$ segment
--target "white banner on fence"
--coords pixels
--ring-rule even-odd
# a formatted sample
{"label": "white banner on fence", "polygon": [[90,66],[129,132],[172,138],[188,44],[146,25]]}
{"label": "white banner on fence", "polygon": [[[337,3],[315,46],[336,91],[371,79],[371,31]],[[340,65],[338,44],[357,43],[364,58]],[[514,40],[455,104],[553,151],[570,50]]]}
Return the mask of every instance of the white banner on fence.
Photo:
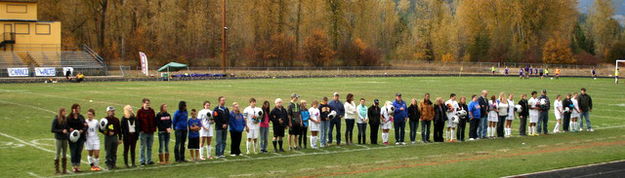
{"label": "white banner on fence", "polygon": [[7,70],[9,77],[28,77],[29,75],[29,69],[27,68],[7,68]]}
{"label": "white banner on fence", "polygon": [[38,67],[36,68],[35,69],[35,76],[54,76],[56,75],[56,71],[54,67]]}
{"label": "white banner on fence", "polygon": [[139,52],[140,57],[141,67],[142,73],[146,75],[147,76],[149,75],[148,66],[148,62],[147,55],[144,53],[143,52]]}

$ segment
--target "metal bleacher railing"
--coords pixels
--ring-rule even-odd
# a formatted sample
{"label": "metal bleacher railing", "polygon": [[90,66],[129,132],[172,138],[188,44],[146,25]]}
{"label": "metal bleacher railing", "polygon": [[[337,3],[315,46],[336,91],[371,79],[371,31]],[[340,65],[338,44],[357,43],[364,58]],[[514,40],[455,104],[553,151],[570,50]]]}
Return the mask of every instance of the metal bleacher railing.
{"label": "metal bleacher railing", "polygon": [[45,49],[37,51],[0,51],[0,77],[8,77],[8,73],[7,68],[24,67],[30,68],[30,75],[33,76],[34,67],[52,67],[56,68],[57,76],[63,76],[63,67],[72,67],[75,72],[81,72],[87,75],[106,75],[106,66],[104,63],[104,59],[98,55],[86,45],[83,45],[79,50],[75,49],[53,50],[46,51]]}

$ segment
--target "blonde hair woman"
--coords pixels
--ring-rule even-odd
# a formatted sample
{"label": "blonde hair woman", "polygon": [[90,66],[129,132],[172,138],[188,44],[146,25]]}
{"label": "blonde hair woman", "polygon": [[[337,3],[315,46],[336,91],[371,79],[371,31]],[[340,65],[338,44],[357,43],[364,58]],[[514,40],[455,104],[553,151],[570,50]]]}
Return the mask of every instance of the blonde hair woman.
{"label": "blonde hair woman", "polygon": [[505,121],[505,137],[510,137],[512,132],[511,126],[512,122],[515,118],[515,103],[513,99],[514,95],[513,94],[509,94],[507,101],[508,103],[508,116]]}
{"label": "blonde hair woman", "polygon": [[[138,139],[138,135],[139,123],[136,118],[132,106],[126,104],[123,108],[124,115],[121,120],[122,136],[124,148],[124,162],[126,167],[135,167],[135,158],[136,144]],[[131,166],[129,166],[128,161],[128,154],[130,150]]]}
{"label": "blonde hair woman", "polygon": [[498,121],[496,127],[497,137],[502,137],[502,139],[505,135],[504,132],[504,125],[508,116],[509,104],[507,100],[506,95],[502,92],[501,92],[497,101],[498,119]]}

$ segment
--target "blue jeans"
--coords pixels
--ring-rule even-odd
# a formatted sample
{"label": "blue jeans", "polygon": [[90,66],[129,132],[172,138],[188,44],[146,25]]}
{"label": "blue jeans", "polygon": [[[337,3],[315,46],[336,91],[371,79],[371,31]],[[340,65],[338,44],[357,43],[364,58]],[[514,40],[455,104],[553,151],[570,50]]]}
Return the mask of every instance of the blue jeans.
{"label": "blue jeans", "polygon": [[421,129],[421,133],[423,143],[424,142],[429,142],[430,135],[430,131],[431,121],[427,120],[422,120],[424,121],[420,121],[422,126]]}
{"label": "blue jeans", "polygon": [[420,121],[416,120],[411,120],[409,121],[410,133],[410,140],[413,142],[417,141],[416,140],[416,135],[418,134],[416,134],[418,127]]}
{"label": "blue jeans", "polygon": [[580,128],[583,128],[584,122],[584,117],[585,119],[585,120],[587,124],[587,129],[592,129],[591,120],[590,122],[589,112],[587,111],[580,113]]}
{"label": "blue jeans", "polygon": [[480,123],[478,128],[478,132],[477,133],[479,138],[485,138],[487,134],[488,119],[487,116],[484,116],[480,118]]}
{"label": "blue jeans", "polygon": [[260,141],[261,151],[265,151],[267,150],[268,138],[268,134],[269,128],[267,127],[260,127]]}
{"label": "blue jeans", "polygon": [[159,141],[159,153],[169,153],[169,147],[170,137],[170,133],[168,133],[165,131],[161,131],[158,133]]}
{"label": "blue jeans", "polygon": [[330,125],[330,121],[321,121],[320,124],[320,142],[321,146],[326,146],[327,144],[327,134]]}
{"label": "blue jeans", "polygon": [[[539,119],[537,123],[537,131],[540,135],[540,133],[544,134],[548,134],[548,115],[549,115],[548,111],[541,111],[539,115]],[[541,129],[542,127],[542,131]]]}
{"label": "blue jeans", "polygon": [[217,142],[215,147],[216,151],[216,155],[219,156],[223,156],[224,154],[225,148],[226,146],[227,130],[216,130],[216,142]]}
{"label": "blue jeans", "polygon": [[175,130],[175,143],[174,152],[175,160],[178,161],[184,161],[185,159],[185,144],[187,137],[187,130]]}
{"label": "blue jeans", "polygon": [[404,142],[405,130],[405,119],[395,119],[394,122],[395,136],[396,142]]}
{"label": "blue jeans", "polygon": [[145,164],[152,162],[152,153],[153,139],[154,135],[152,134],[147,134],[142,132],[141,131],[139,135],[141,144],[140,147],[140,163]]}
{"label": "blue jeans", "polygon": [[333,139],[332,136],[333,128],[336,127],[336,143],[339,144],[340,144],[341,140],[341,134],[340,136],[341,127],[341,119],[340,117],[336,117],[330,121],[330,126],[328,132],[328,143],[331,144]]}

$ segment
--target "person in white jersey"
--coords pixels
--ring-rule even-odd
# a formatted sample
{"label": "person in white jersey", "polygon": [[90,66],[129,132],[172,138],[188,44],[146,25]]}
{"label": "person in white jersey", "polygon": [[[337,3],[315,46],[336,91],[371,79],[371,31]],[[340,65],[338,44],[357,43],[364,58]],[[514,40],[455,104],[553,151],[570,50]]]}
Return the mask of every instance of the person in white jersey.
{"label": "person in white jersey", "polygon": [[93,109],[89,109],[87,113],[87,118],[86,123],[88,127],[86,137],[85,147],[88,152],[88,163],[89,163],[91,167],[91,171],[100,171],[99,164],[100,138],[99,140],[98,134],[99,124],[98,120],[94,119],[95,115],[95,110]]}
{"label": "person in white jersey", "polygon": [[[250,155],[250,150],[252,150],[255,154],[257,153],[258,139],[258,138],[260,134],[260,129],[259,124],[262,118],[259,114],[262,110],[258,107],[256,107],[256,102],[255,98],[250,98],[249,101],[249,106],[245,108],[243,112],[244,118],[246,118],[247,123],[246,124],[247,139],[246,146],[247,150],[246,153]],[[250,148],[251,146],[253,148],[251,149]]]}
{"label": "person in white jersey", "polygon": [[[200,120],[202,126],[199,133],[200,133],[200,148],[199,152],[200,154],[199,156],[200,160],[213,159],[211,155],[211,144],[213,135],[215,130],[213,126],[214,121],[213,118],[213,112],[210,108],[212,104],[208,101],[204,101],[203,104],[203,109],[201,109],[198,113],[198,117]],[[206,158],[203,156],[206,155]]]}
{"label": "person in white jersey", "polygon": [[450,99],[445,102],[445,105],[447,109],[446,114],[448,119],[447,120],[447,128],[446,135],[449,142],[456,142],[456,135],[455,130],[457,125],[454,121],[453,117],[456,116],[457,111],[459,110],[459,106],[457,101],[456,100],[457,97],[455,93],[451,93],[450,95]]}

